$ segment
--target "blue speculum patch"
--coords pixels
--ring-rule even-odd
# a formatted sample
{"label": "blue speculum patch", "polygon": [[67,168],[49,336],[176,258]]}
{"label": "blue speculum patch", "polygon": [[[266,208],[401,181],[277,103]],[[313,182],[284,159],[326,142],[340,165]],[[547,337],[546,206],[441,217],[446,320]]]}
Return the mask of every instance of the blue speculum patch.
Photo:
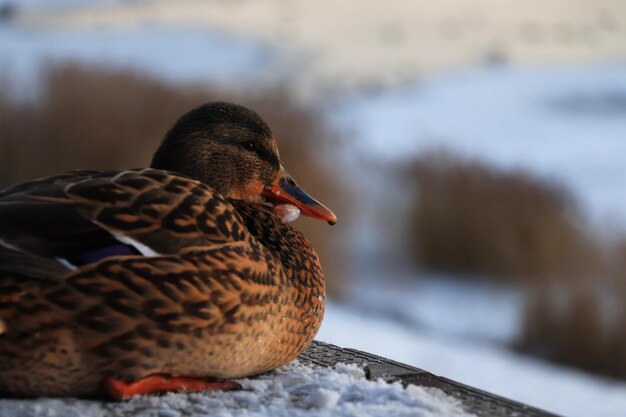
{"label": "blue speculum patch", "polygon": [[140,253],[132,246],[121,244],[116,244],[118,245],[109,246],[77,254],[67,259],[74,265],[79,266],[97,262],[102,259],[115,256],[121,256],[140,255]]}

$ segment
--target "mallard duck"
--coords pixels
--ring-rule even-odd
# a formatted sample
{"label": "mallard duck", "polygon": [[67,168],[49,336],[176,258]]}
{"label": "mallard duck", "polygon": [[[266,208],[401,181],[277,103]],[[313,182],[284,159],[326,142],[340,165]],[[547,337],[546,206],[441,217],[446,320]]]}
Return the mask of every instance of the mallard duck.
{"label": "mallard duck", "polygon": [[285,171],[271,129],[254,111],[230,103],[207,103],[182,116],[167,133],[154,156],[150,168],[119,171],[75,171],[13,186],[0,192],[0,391],[19,396],[80,396],[104,391],[115,398],[172,390],[228,389],[237,386],[227,380],[264,373],[291,361],[313,340],[323,316],[326,297],[322,271],[315,251],[304,235],[275,214],[277,208],[296,206],[302,214],[334,224],[336,217],[331,211],[304,192]]}

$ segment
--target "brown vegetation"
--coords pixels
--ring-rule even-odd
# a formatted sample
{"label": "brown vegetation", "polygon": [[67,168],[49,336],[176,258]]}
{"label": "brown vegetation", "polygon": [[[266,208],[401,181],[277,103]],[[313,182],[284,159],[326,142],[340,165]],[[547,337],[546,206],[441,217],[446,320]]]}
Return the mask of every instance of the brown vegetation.
{"label": "brown vegetation", "polygon": [[527,297],[525,323],[522,335],[517,344],[519,349],[559,362],[591,371],[619,378],[626,379],[626,239],[607,249],[594,265],[591,273],[572,277],[568,280],[561,280],[555,283],[539,283],[530,288]]}
{"label": "brown vegetation", "polygon": [[[183,113],[204,102],[215,100],[231,101],[246,105],[258,111],[268,122],[278,139],[282,158],[290,172],[308,191],[334,210],[341,220],[346,205],[341,188],[325,145],[337,142],[337,137],[326,126],[321,110],[299,103],[284,87],[244,93],[224,91],[214,87],[169,85],[131,72],[90,68],[69,64],[51,66],[44,73],[40,95],[33,101],[24,101],[11,96],[8,80],[0,78],[0,187],[17,182],[79,168],[112,169],[148,166],[152,153],[170,125]],[[318,250],[325,269],[330,289],[338,294],[343,273],[342,253],[336,239],[341,234],[327,225],[316,222],[299,220],[297,226],[309,236]]]}
{"label": "brown vegetation", "polygon": [[526,291],[526,307],[522,334],[515,348],[558,362],[616,377],[626,378],[626,237],[619,243],[600,243],[591,233],[584,215],[578,208],[574,197],[564,188],[521,171],[506,171],[445,152],[427,152],[409,166],[409,174],[419,188],[413,203],[411,236],[416,257],[421,267],[442,271],[450,271],[466,277],[478,276],[518,284]]}
{"label": "brown vegetation", "polygon": [[411,214],[411,234],[420,266],[430,269],[511,280],[533,279],[567,274],[579,268],[578,264],[586,255],[585,236],[580,229],[581,217],[569,193],[557,185],[537,179],[522,171],[505,172],[478,162],[460,158],[446,152],[428,152],[413,162],[409,169],[410,177],[416,181],[418,190]]}

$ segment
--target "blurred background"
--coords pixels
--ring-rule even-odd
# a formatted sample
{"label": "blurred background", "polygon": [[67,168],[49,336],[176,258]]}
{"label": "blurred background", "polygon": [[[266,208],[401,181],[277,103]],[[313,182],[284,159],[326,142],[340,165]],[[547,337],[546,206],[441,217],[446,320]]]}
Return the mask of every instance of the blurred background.
{"label": "blurred background", "polygon": [[183,113],[204,101],[227,100],[249,105],[266,118],[276,134],[286,167],[303,186],[340,217],[335,227],[304,219],[296,221],[320,252],[332,298],[318,339],[379,354],[523,402],[568,416],[620,416],[626,409],[626,4],[621,0],[455,0],[425,1],[185,0],[176,2],[161,0],[0,0],[0,186],[76,168],[145,167],[165,131]]}

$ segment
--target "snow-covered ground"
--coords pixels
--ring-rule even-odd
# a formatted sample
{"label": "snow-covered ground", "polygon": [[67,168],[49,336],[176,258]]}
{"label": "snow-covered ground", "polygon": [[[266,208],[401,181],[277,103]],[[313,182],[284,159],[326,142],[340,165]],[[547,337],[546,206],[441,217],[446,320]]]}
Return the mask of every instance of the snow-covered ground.
{"label": "snow-covered ground", "polygon": [[419,331],[424,334],[432,333],[436,335],[503,345],[511,345],[518,339],[523,317],[524,299],[518,288],[509,287],[496,287],[491,284],[455,279],[451,276],[429,275],[416,278],[414,274],[394,277],[391,284],[387,278],[383,283],[377,278],[363,276],[357,285],[352,288],[344,303],[352,310],[363,315],[373,315]]}
{"label": "snow-covered ground", "polygon": [[295,361],[282,368],[254,379],[239,380],[243,390],[232,392],[215,392],[192,394],[168,394],[164,396],[139,397],[123,403],[117,403],[70,399],[6,400],[0,400],[0,416],[12,417],[204,417],[208,416],[223,417],[259,417],[264,416],[283,417],[378,417],[383,416],[406,417],[472,417],[463,411],[458,400],[447,396],[439,390],[411,385],[403,389],[400,383],[388,384],[382,380],[372,381],[366,380],[364,371],[353,364],[338,364],[333,368],[315,369],[302,365]]}
{"label": "snow-covered ground", "polygon": [[[401,87],[345,97],[331,104],[334,125],[350,133],[356,155],[392,162],[431,147],[445,146],[505,167],[521,167],[556,178],[572,188],[596,219],[612,218],[617,223],[626,224],[626,194],[623,186],[626,175],[626,60],[615,59],[624,44],[620,18],[602,17],[619,34],[607,42],[612,53],[603,55],[603,48],[565,47],[565,56],[575,50],[614,58],[612,63],[589,65],[514,66],[488,67],[430,75],[414,82],[419,74],[411,72]],[[378,354],[511,398],[569,416],[617,417],[626,415],[626,384],[600,378],[512,353],[505,345],[517,337],[523,304],[519,295],[511,290],[472,286],[447,279],[412,283],[394,276],[397,272],[380,273],[378,283],[359,281],[346,305],[330,304],[319,336],[321,340]],[[270,42],[263,26],[277,17],[283,26],[296,25],[298,18],[269,13],[247,13],[246,24],[229,33],[227,26],[238,20],[237,3],[249,8],[254,2],[229,2],[224,23],[218,29],[206,23],[185,26],[195,13],[164,13],[180,9],[179,2],[158,2],[162,7],[153,20],[142,18],[121,26],[109,25],[115,14],[97,15],[78,10],[77,24],[68,29],[57,23],[38,27],[37,22],[49,22],[44,14],[29,20],[0,24],[0,71],[16,80],[12,88],[28,92],[37,71],[46,60],[73,59],[85,62],[132,69],[171,81],[209,81],[245,89],[281,80],[297,84],[302,71],[318,71],[319,65],[337,72],[331,80],[340,81],[351,67],[364,68],[363,77],[371,77],[386,59],[374,52],[393,50],[388,46],[352,56],[338,50],[324,51],[329,42],[308,41],[287,30]],[[456,415],[458,408],[438,400],[437,394],[403,390],[364,381],[348,368],[308,373],[294,365],[269,378],[243,384],[249,389],[243,393],[177,396],[136,400],[115,409],[96,402],[45,400],[34,402],[0,401],[0,415],[18,416],[129,415],[164,416],[216,414],[218,405],[228,405],[222,415],[277,415],[286,406],[292,415],[385,415],[379,404],[396,399],[398,416],[405,407],[414,407],[404,415]],[[397,196],[385,178],[372,171],[358,172],[355,188],[372,202],[381,190]],[[371,214],[362,218],[370,223],[349,236],[358,238],[357,248],[371,249],[382,243],[372,238],[382,223]],[[135,17],[149,1],[129,2],[118,0],[99,3],[119,5],[118,17],[128,23],[127,10]],[[71,19],[73,6],[91,3],[83,0],[54,0],[54,4],[70,12],[62,18]],[[290,39],[288,53],[271,49],[277,39]],[[569,3],[558,2],[561,6],[544,11],[550,19],[563,16],[557,12]],[[399,57],[396,68],[380,75],[381,80],[406,68]],[[298,45],[313,45],[313,52],[297,50]],[[36,8],[46,1],[28,0],[27,5]],[[393,19],[386,35],[397,36]],[[102,25],[86,27],[90,16]],[[332,39],[330,26],[320,39]],[[363,384],[367,394],[352,392]],[[374,403],[354,401],[366,397],[375,399]],[[386,209],[398,205],[385,198]],[[340,387],[334,383],[343,379],[351,383]],[[228,2],[210,2],[213,8]],[[576,16],[589,14],[578,8]]]}
{"label": "snow-covered ground", "polygon": [[[511,328],[505,324],[514,325],[520,313],[516,295],[506,290],[472,289],[466,299],[463,294],[468,288],[467,284],[447,280],[443,283],[435,281],[406,286],[385,303],[375,297],[360,299],[346,305],[331,303],[327,310],[324,321],[317,338],[338,345],[375,353],[481,389],[565,416],[576,417],[621,417],[626,409],[626,383],[606,379],[568,368],[554,365],[523,355],[515,353],[492,340],[502,341],[511,336]],[[384,301],[388,288],[384,283],[364,291],[371,294],[378,292]],[[388,314],[391,310],[402,314],[410,320],[397,320]],[[508,299],[515,304],[502,307],[502,302]]]}

